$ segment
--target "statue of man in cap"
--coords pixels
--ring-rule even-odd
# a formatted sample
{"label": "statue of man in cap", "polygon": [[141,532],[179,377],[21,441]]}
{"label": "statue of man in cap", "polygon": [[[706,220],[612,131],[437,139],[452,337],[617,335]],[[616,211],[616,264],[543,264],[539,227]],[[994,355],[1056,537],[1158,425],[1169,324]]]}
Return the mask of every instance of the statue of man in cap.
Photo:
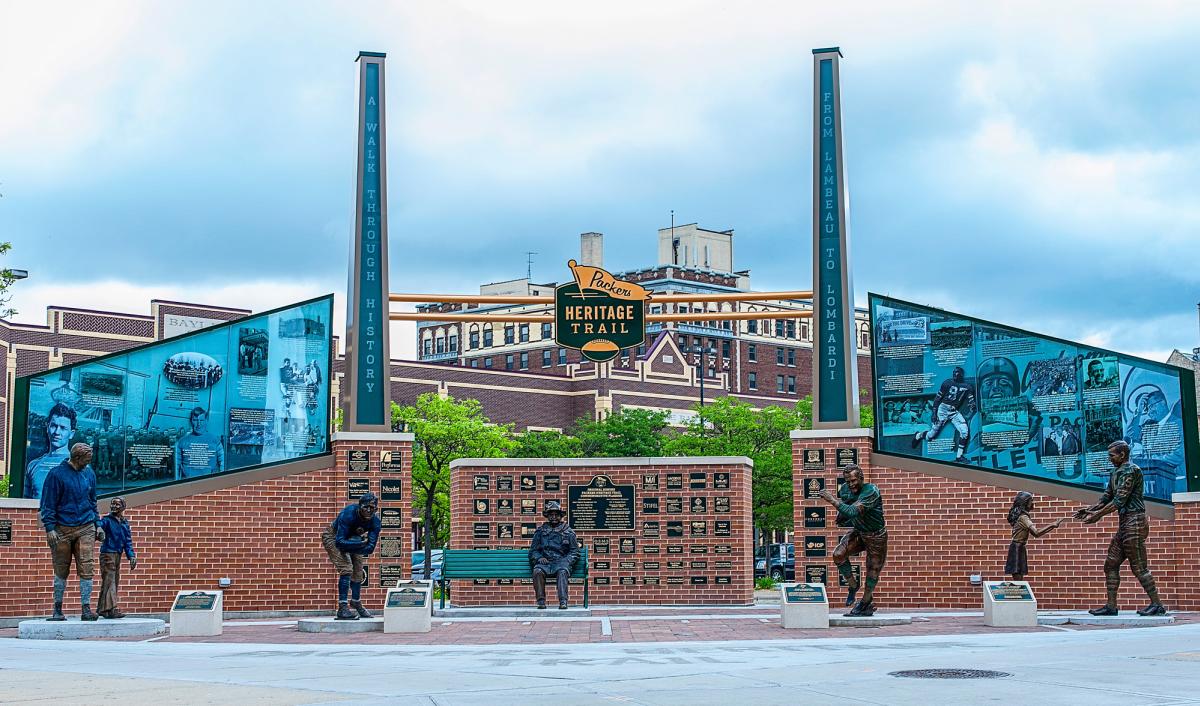
{"label": "statue of man in cap", "polygon": [[529,553],[537,605],[538,609],[546,609],[546,579],[548,574],[555,576],[559,609],[565,610],[568,605],[568,583],[571,572],[579,554],[579,545],[575,533],[564,521],[564,513],[559,502],[551,501],[546,504],[543,514],[548,521],[537,529],[532,539]]}
{"label": "statue of man in cap", "polygon": [[96,477],[90,465],[93,456],[91,447],[83,443],[77,443],[71,447],[69,457],[51,469],[44,482],[40,496],[40,517],[46,531],[47,542],[52,553],[54,577],[54,600],[53,613],[49,620],[64,621],[62,602],[73,559],[80,585],[81,620],[94,621],[98,619],[90,604],[93,587],[95,542],[104,540],[105,536],[97,510]]}
{"label": "statue of man in cap", "polygon": [[336,620],[349,620],[368,619],[374,616],[361,604],[360,593],[365,576],[364,563],[366,558],[374,551],[381,529],[381,521],[377,514],[379,502],[377,496],[371,492],[367,492],[358,499],[357,503],[348,504],[321,534],[322,543],[338,575],[338,609],[336,615]]}

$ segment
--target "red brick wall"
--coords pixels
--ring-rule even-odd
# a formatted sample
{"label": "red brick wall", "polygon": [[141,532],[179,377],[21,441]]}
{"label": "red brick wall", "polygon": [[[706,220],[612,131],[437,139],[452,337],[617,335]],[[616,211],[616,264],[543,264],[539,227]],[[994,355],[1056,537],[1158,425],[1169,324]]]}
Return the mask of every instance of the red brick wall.
{"label": "red brick wall", "polygon": [[[804,559],[802,545],[805,534],[825,534],[830,556],[843,530],[835,526],[836,511],[822,500],[802,500],[805,477],[824,477],[827,488],[836,489],[835,448],[856,448],[868,482],[878,485],[883,496],[889,537],[888,559],[876,591],[876,603],[882,607],[938,607],[980,609],[981,589],[968,581],[971,574],[980,573],[984,580],[1001,580],[1011,535],[1005,516],[1017,491],[870,464],[870,437],[851,439],[793,439],[793,477],[798,577],[806,564],[826,565],[832,596],[839,596],[837,573],[830,557]],[[1030,538],[1028,548],[1031,581],[1041,609],[1088,609],[1105,603],[1103,563],[1117,520],[1115,514],[1091,526],[1072,521],[1042,538]],[[1150,518],[1149,563],[1164,603],[1172,610],[1200,610],[1200,577],[1195,569],[1200,554],[1200,503],[1177,503],[1174,521]],[[1034,522],[1041,527],[1086,505],[1077,502],[1035,493]],[[1120,607],[1127,610],[1146,606],[1146,596],[1126,564],[1122,568]],[[806,448],[825,448],[825,471],[802,471],[802,450]],[[827,528],[804,529],[803,514],[808,507],[827,507]],[[863,564],[861,554],[853,563]]]}
{"label": "red brick wall", "polygon": [[[451,548],[529,548],[530,538],[521,538],[521,523],[542,523],[541,510],[547,500],[557,500],[566,508],[568,485],[587,485],[595,475],[608,475],[615,485],[634,485],[634,531],[577,531],[578,538],[588,547],[590,567],[590,601],[595,604],[748,604],[753,602],[751,499],[751,467],[740,464],[686,465],[662,459],[635,459],[613,464],[596,458],[593,465],[554,465],[554,459],[539,459],[541,466],[513,466],[483,463],[454,467],[451,472]],[[475,585],[472,581],[455,580],[450,593],[454,605],[527,604],[533,601],[533,587],[517,579],[510,585]],[[683,521],[684,537],[667,538],[667,521]],[[683,513],[667,514],[666,497],[682,497]],[[689,489],[689,473],[705,473],[706,489]],[[659,514],[643,514],[642,498],[659,498]],[[473,529],[476,522],[489,524],[489,539],[473,539]],[[659,522],[659,537],[642,537],[643,522]],[[536,491],[522,492],[520,488],[521,475],[536,476]],[[642,489],[643,474],[658,474],[658,490]],[[496,491],[498,476],[512,476],[513,492]],[[729,489],[714,489],[714,473],[729,473]],[[683,489],[667,489],[667,474],[683,474]],[[544,480],[547,475],[560,477],[560,491],[544,491]],[[496,514],[500,499],[513,500],[513,515]],[[497,525],[513,523],[513,539],[499,539]],[[691,521],[706,521],[707,536],[691,535]],[[488,491],[475,491],[473,485],[475,475],[488,475]],[[693,497],[705,497],[706,513],[690,513]],[[475,499],[489,500],[489,513],[481,516],[473,512]],[[730,512],[715,513],[716,497],[730,498]],[[537,515],[521,515],[521,500],[534,500]],[[715,522],[730,521],[730,536],[715,536]],[[620,539],[633,538],[636,544],[634,553],[620,553]],[[596,538],[609,539],[610,554],[595,553]],[[583,586],[572,585],[571,601],[582,604]],[[707,584],[692,585],[692,576],[705,576]],[[717,545],[729,545],[729,554],[715,554]],[[683,561],[682,568],[668,569],[668,561]],[[658,577],[658,585],[644,583],[645,577]],[[729,584],[716,584],[717,577],[729,577]],[[609,569],[596,568],[596,562],[609,562]],[[705,547],[708,553],[693,553],[692,547]],[[668,553],[670,545],[682,548],[681,553]],[[646,568],[646,562],[658,562],[659,568]],[[658,553],[646,553],[646,547],[658,547]],[[729,562],[728,568],[717,568],[717,562]],[[633,567],[621,568],[621,562],[634,562]],[[622,585],[620,579],[633,580],[634,585]],[[684,583],[669,583],[672,576]],[[707,562],[702,568],[691,562]],[[547,587],[552,601],[554,588]]]}
{"label": "red brick wall", "polygon": [[[228,488],[128,509],[139,566],[133,573],[123,566],[120,607],[130,613],[167,612],[178,589],[218,589],[218,578],[232,578],[232,586],[223,589],[225,611],[312,610],[336,608],[336,575],[320,543],[320,532],[347,503],[347,477],[370,477],[372,491],[378,494],[380,482],[379,457],[382,450],[400,450],[404,456],[403,473],[384,477],[401,479],[405,501],[380,503],[383,508],[403,506],[404,529],[383,532],[383,536],[402,535],[402,556],[385,560],[387,564],[402,565],[404,578],[409,574],[411,543],[411,442],[342,441],[334,442],[334,467]],[[52,567],[36,508],[0,508],[0,518],[13,521],[13,544],[0,546],[1,617],[48,614],[52,603]],[[367,604],[379,606],[384,592],[379,588],[381,552],[378,548],[368,561],[370,579],[362,594]],[[347,454],[352,448],[370,451],[370,473],[347,473]],[[64,606],[70,613],[78,610],[78,584],[73,567]],[[94,604],[100,592],[99,562],[97,558]]]}

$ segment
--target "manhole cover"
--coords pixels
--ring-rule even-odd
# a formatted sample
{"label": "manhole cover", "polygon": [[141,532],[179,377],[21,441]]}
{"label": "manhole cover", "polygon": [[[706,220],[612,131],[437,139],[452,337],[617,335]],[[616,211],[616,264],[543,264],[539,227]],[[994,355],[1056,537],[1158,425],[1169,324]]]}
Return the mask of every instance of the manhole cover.
{"label": "manhole cover", "polygon": [[1008,677],[1012,674],[997,671],[968,669],[922,669],[920,670],[907,670],[891,672],[889,676],[908,678],[931,679],[991,679]]}

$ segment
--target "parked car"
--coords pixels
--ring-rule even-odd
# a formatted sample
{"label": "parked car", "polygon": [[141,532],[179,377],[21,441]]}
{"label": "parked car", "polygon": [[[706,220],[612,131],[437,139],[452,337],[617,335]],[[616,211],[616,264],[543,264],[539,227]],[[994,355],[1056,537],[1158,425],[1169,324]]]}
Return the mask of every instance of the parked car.
{"label": "parked car", "polygon": [[778,582],[790,580],[795,580],[795,549],[793,543],[780,543],[761,546],[757,548],[755,556],[754,574],[755,578],[767,576]]}
{"label": "parked car", "polygon": [[[413,552],[412,556],[411,575],[414,580],[421,580],[425,579],[425,554],[423,550],[418,550]],[[432,580],[436,581],[440,580],[443,566],[443,550],[434,548],[431,552],[431,568]]]}

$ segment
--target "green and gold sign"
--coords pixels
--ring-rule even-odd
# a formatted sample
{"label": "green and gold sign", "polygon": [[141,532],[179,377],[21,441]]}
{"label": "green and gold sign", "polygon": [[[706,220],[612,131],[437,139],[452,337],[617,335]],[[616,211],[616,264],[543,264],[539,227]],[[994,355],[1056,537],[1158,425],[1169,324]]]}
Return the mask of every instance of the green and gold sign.
{"label": "green and gold sign", "polygon": [[608,272],[598,267],[580,265],[572,259],[568,263],[575,281],[555,288],[555,328],[557,345],[581,351],[584,357],[595,362],[604,362],[615,358],[621,350],[642,345],[645,340],[645,306],[652,293],[638,284],[618,279]]}

